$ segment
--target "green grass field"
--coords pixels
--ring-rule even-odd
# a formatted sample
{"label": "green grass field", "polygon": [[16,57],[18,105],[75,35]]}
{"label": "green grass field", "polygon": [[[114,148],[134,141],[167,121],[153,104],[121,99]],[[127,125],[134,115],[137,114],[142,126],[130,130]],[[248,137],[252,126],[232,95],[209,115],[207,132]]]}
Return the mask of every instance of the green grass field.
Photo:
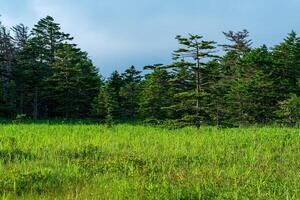
{"label": "green grass field", "polygon": [[295,128],[247,128],[221,129],[206,127],[199,130],[192,128],[173,130],[135,125],[118,125],[112,128],[99,125],[50,125],[44,124],[26,125],[0,124],[0,198],[5,199],[300,199],[300,130]]}

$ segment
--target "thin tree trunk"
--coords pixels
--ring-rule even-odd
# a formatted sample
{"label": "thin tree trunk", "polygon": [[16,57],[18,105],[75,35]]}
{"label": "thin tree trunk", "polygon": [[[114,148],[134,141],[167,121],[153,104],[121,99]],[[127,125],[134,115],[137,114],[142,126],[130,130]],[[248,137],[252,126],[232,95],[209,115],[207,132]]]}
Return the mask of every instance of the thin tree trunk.
{"label": "thin tree trunk", "polygon": [[196,96],[197,100],[196,107],[197,109],[197,113],[199,114],[200,105],[200,101],[199,97],[201,89],[201,82],[200,67],[200,62],[201,61],[197,60],[197,67],[196,65],[197,73],[196,71],[197,75],[196,73],[197,89],[196,93],[197,97]]}
{"label": "thin tree trunk", "polygon": [[197,101],[196,104],[197,111],[199,109],[200,105],[199,98],[198,98],[200,90],[199,83],[199,73],[197,70],[196,80],[197,78],[197,82],[196,95],[197,100],[196,98]]}
{"label": "thin tree trunk", "polygon": [[24,94],[22,90],[20,98],[20,105],[18,106],[20,106],[19,110],[20,114],[24,114]]}
{"label": "thin tree trunk", "polygon": [[7,82],[8,82],[4,76],[3,81],[2,93],[3,101],[6,102],[8,98],[8,95],[7,92],[8,94],[7,90],[8,86]]}
{"label": "thin tree trunk", "polygon": [[35,86],[34,91],[34,95],[33,110],[33,116],[34,120],[36,120],[38,116],[38,88],[39,87]]}
{"label": "thin tree trunk", "polygon": [[219,105],[217,105],[217,120],[216,118],[217,122],[217,127],[219,127]]}

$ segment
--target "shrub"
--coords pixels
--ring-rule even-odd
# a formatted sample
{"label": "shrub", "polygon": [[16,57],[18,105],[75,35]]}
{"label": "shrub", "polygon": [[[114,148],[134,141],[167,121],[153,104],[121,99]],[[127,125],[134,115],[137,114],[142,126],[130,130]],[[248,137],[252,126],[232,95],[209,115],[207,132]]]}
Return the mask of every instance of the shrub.
{"label": "shrub", "polygon": [[294,124],[296,124],[300,122],[300,97],[299,97],[295,94],[291,94],[289,99],[286,100],[279,103],[279,108],[276,112],[277,116],[280,118],[283,123]]}
{"label": "shrub", "polygon": [[13,122],[16,123],[21,123],[27,120],[27,115],[25,114],[18,114]]}

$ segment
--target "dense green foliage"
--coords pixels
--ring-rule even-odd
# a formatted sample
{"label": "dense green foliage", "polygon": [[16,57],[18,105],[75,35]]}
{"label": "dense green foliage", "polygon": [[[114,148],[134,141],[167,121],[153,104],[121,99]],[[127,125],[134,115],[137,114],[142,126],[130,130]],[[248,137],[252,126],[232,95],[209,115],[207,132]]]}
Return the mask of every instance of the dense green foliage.
{"label": "dense green foliage", "polygon": [[26,199],[189,199],[300,199],[300,177],[299,173],[300,159],[300,139],[299,130],[295,128],[281,128],[261,127],[221,129],[206,127],[201,129],[189,128],[174,130],[142,126],[120,125],[110,128],[106,126],[92,125],[55,125],[43,124],[21,125],[6,124],[0,126],[0,198],[7,199],[21,198]]}
{"label": "dense green foliage", "polygon": [[88,58],[86,53],[77,48],[77,46],[71,43],[72,39],[69,35],[61,32],[59,24],[55,23],[53,18],[49,16],[40,20],[34,27],[30,33],[24,25],[15,26],[12,30],[14,34],[11,36],[8,29],[2,26],[0,32],[0,114],[1,117],[14,117],[19,114],[25,114],[35,119],[40,118],[49,118],[56,117],[75,118],[88,117],[91,113],[91,103],[99,93],[100,83],[100,77],[96,69]]}
{"label": "dense green foliage", "polygon": [[[129,120],[146,119],[150,121],[161,120],[170,120],[176,122],[193,123],[201,121],[214,125],[238,125],[281,122],[291,124],[300,123],[300,110],[299,106],[300,90],[299,82],[300,78],[300,40],[296,33],[292,32],[279,44],[271,48],[264,46],[252,48],[248,30],[223,32],[229,44],[218,45],[213,41],[205,41],[202,36],[190,34],[186,37],[182,36],[175,37],[181,47],[173,52],[174,63],[163,65],[159,64],[145,67],[144,73],[136,70],[134,66],[127,69],[124,73],[115,71],[106,79],[102,79],[86,53],[82,51],[73,44],[71,36],[61,31],[59,24],[55,23],[53,18],[49,16],[40,20],[29,33],[28,28],[22,24],[14,27],[10,30],[0,24],[0,117],[7,118],[15,118],[20,115],[36,119],[62,118],[71,119],[78,119],[93,118],[111,123],[120,120]],[[223,49],[222,54],[217,48]]]}

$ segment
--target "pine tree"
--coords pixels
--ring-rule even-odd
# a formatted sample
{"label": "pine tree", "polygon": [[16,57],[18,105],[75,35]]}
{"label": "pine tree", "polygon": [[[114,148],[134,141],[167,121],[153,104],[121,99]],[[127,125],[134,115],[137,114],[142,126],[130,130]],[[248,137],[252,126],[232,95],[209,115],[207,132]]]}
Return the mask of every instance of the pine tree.
{"label": "pine tree", "polygon": [[189,59],[192,63],[185,66],[189,69],[187,70],[192,70],[193,73],[195,77],[195,86],[196,90],[194,95],[196,104],[195,106],[196,114],[199,115],[201,111],[201,104],[200,106],[201,96],[203,96],[202,83],[202,81],[203,75],[200,70],[206,66],[205,59],[209,59],[217,56],[213,55],[215,47],[215,42],[213,41],[206,41],[202,39],[203,37],[198,35],[194,35],[190,34],[189,37],[185,38],[181,36],[177,36],[176,39],[178,40],[179,44],[183,46],[183,48],[181,48],[175,51],[173,55],[175,60],[185,59],[185,58]]}
{"label": "pine tree", "polygon": [[196,74],[195,76],[193,69],[191,67],[193,64],[186,62],[182,60],[183,61],[173,63],[171,66],[172,70],[171,72],[172,72],[169,82],[171,94],[173,95],[173,100],[171,106],[167,107],[168,112],[173,114],[172,115],[175,119],[179,119],[185,116],[194,115],[195,113],[195,78]]}
{"label": "pine tree", "polygon": [[23,24],[20,24],[13,27],[12,30],[14,34],[13,40],[17,49],[19,50],[25,47],[28,41],[30,36],[29,32],[29,28]]}
{"label": "pine tree", "polygon": [[275,88],[276,86],[276,93],[279,101],[283,101],[289,98],[290,92],[295,94],[300,95],[300,91],[299,91],[297,83],[300,76],[300,40],[296,33],[293,30],[283,42],[273,48],[273,53],[272,51],[274,63],[275,64],[273,72],[273,78],[276,83]]}
{"label": "pine tree", "polygon": [[111,75],[107,81],[105,85],[106,101],[107,113],[107,117],[114,119],[112,120],[117,120],[121,119],[122,115],[122,110],[121,106],[122,98],[120,94],[121,88],[123,84],[123,80],[121,75],[116,71],[114,71]]}
{"label": "pine tree", "polygon": [[151,73],[147,74],[144,81],[143,80],[142,92],[140,96],[140,106],[139,113],[142,118],[161,119],[166,119],[171,117],[171,114],[169,113],[167,108],[172,105],[172,98],[170,80],[171,76],[167,70],[161,68],[159,64],[155,66],[146,66],[145,69],[148,70],[152,70]]}
{"label": "pine tree", "polygon": [[39,57],[38,57],[41,62],[47,64],[52,64],[54,61],[55,50],[62,44],[67,43],[73,39],[70,35],[65,33],[61,31],[60,25],[54,21],[54,19],[50,16],[46,16],[48,17],[43,18],[36,24],[32,30],[32,34],[34,41],[39,48],[40,52]]}
{"label": "pine tree", "polygon": [[[223,32],[225,37],[229,44],[220,45],[223,49],[225,51],[225,55],[220,58],[219,68],[219,75],[216,76],[221,77],[216,84],[215,87],[216,91],[211,94],[216,97],[214,99],[214,103],[210,105],[216,107],[212,108],[215,114],[210,113],[212,117],[216,120],[219,125],[220,121],[223,121],[220,123],[228,125],[237,123],[239,117],[231,117],[240,114],[237,110],[235,113],[232,109],[236,103],[231,97],[238,94],[233,95],[234,91],[229,88],[233,88],[233,84],[234,85],[239,88],[239,83],[240,67],[243,66],[238,64],[245,54],[251,51],[252,40],[249,37],[249,33],[246,29],[242,31],[234,32],[235,31]],[[239,91],[243,89],[241,88],[236,90]]]}
{"label": "pine tree", "polygon": [[203,88],[206,95],[203,101],[203,105],[205,106],[205,114],[206,120],[211,124],[219,126],[227,123],[226,114],[227,107],[229,106],[224,94],[228,93],[228,87],[225,83],[225,78],[226,71],[217,59],[212,61],[207,63],[207,67],[203,71],[204,76],[203,79]]}
{"label": "pine tree", "polygon": [[236,57],[239,57],[244,54],[250,51],[251,50],[252,40],[247,38],[249,38],[249,33],[245,28],[243,31],[233,32],[235,31],[223,32],[227,40],[231,42],[231,44],[220,45],[224,50],[225,52],[229,52],[233,53]]}
{"label": "pine tree", "polygon": [[33,117],[36,120],[39,114],[40,98],[40,90],[42,86],[42,82],[46,76],[47,69],[45,65],[41,64],[37,58],[39,54],[39,50],[34,41],[30,38],[27,42],[25,46],[18,53],[18,70],[17,68],[18,83],[22,84],[22,90],[24,91],[24,95],[23,100],[21,97],[22,105],[24,105],[20,109],[23,113]]}
{"label": "pine tree", "polygon": [[300,124],[300,97],[295,94],[291,94],[289,98],[283,101],[279,102],[279,107],[275,112],[281,121],[281,122],[292,125],[296,124]]}
{"label": "pine tree", "polygon": [[16,51],[15,47],[13,43],[12,37],[9,31],[6,27],[2,26],[0,22],[0,88],[0,116],[8,117],[12,117],[15,113],[15,101],[14,97],[15,97],[14,91],[15,83],[13,79],[13,74],[15,70],[16,65],[15,60]]}
{"label": "pine tree", "polygon": [[100,79],[95,68],[91,62],[87,57],[86,53],[77,48],[72,45],[66,44],[62,44],[55,52],[55,60],[51,67],[53,71],[51,76],[46,80],[47,94],[50,95],[45,97],[50,100],[51,106],[54,110],[49,111],[50,117],[58,116],[68,118],[74,118],[87,117],[91,112],[91,105],[93,101],[99,93]]}
{"label": "pine tree", "polygon": [[33,87],[33,106],[34,104],[33,114],[32,114],[35,119],[39,116],[39,109],[46,116],[48,115],[48,111],[54,109],[51,106],[51,102],[48,101],[50,100],[44,97],[50,97],[47,90],[43,90],[43,88],[47,88],[45,80],[52,75],[52,70],[51,66],[55,61],[55,52],[61,44],[67,43],[73,39],[69,36],[71,35],[61,32],[59,24],[55,23],[53,17],[47,16],[39,21],[34,27],[32,31],[32,37],[29,44],[29,48],[30,48],[34,51],[31,55],[32,61],[36,63],[32,64],[32,65],[36,66],[34,71],[39,77],[35,81]]}
{"label": "pine tree", "polygon": [[25,110],[26,103],[25,105],[26,100],[26,96],[28,93],[28,88],[24,80],[23,61],[22,58],[23,58],[22,53],[26,47],[30,38],[29,29],[29,28],[22,24],[20,24],[12,28],[14,34],[13,39],[16,49],[16,69],[14,73],[14,79],[16,83],[16,89],[15,93],[17,94],[16,97],[17,114],[24,114],[26,109]]}
{"label": "pine tree", "polygon": [[222,47],[226,54],[221,58],[221,63],[223,67],[225,75],[226,75],[225,80],[226,78],[229,82],[232,80],[234,71],[236,70],[238,60],[244,55],[251,50],[252,41],[249,37],[249,33],[246,29],[242,31],[235,32],[231,31],[222,33],[225,35],[226,41],[227,39],[230,43],[231,44],[227,44],[219,45]]}
{"label": "pine tree", "polygon": [[108,101],[107,96],[106,89],[105,85],[102,84],[100,88],[98,96],[95,98],[92,104],[92,116],[100,120],[101,121],[105,121],[103,120],[107,119],[108,113]]}
{"label": "pine tree", "polygon": [[272,105],[276,104],[275,98],[274,83],[271,77],[272,70],[271,72],[273,62],[272,57],[268,50],[266,46],[255,49],[246,54],[239,60],[237,68],[235,72],[235,77],[231,84],[230,91],[226,96],[228,101],[230,103],[229,112],[232,123],[237,124],[252,123],[259,122],[263,123],[268,122],[272,119],[272,114],[276,108]]}
{"label": "pine tree", "polygon": [[138,111],[139,99],[140,91],[141,77],[142,79],[141,72],[136,70],[134,66],[129,67],[131,68],[124,70],[126,71],[122,74],[123,84],[123,85],[120,90],[120,95],[122,99],[121,105],[123,116],[124,118],[133,120],[137,117]]}

